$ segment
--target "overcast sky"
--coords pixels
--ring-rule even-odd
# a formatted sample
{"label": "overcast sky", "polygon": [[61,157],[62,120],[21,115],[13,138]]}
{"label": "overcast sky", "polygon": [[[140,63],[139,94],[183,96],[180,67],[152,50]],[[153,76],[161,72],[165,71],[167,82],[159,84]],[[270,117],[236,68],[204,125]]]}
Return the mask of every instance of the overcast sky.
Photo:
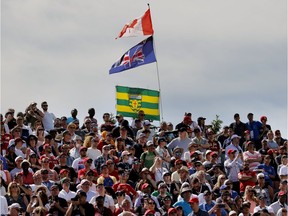
{"label": "overcast sky", "polygon": [[[283,135],[287,137],[287,6],[286,0],[209,0],[203,1],[195,0],[171,1],[157,0],[150,3],[159,73],[163,108],[163,119],[175,124],[181,121],[185,112],[191,112],[195,120],[200,116],[206,117],[209,124],[217,113],[226,125],[233,121],[233,114],[238,112],[245,123],[247,113],[252,112],[256,120],[265,114],[272,129],[281,129]],[[147,9],[147,1],[123,0],[100,1],[92,0],[12,0],[2,1],[1,50],[1,110],[2,114],[11,106],[17,111],[24,111],[31,101],[35,101],[39,104],[45,99],[49,105],[49,111],[54,113],[57,117],[70,116],[70,110],[77,107],[81,122],[91,106],[96,109],[96,118],[102,123],[102,113],[107,112],[115,113],[115,85],[120,85],[153,89],[158,90],[157,67],[154,63],[116,74],[109,75],[110,66],[125,52],[146,37],[126,38],[115,40],[125,23],[144,14]],[[160,122],[154,122],[157,126]]]}

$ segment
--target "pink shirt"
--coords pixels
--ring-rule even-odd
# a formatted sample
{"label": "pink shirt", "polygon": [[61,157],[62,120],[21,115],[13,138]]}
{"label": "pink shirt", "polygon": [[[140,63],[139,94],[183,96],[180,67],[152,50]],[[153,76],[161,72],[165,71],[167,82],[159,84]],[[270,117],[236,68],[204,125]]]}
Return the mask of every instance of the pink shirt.
{"label": "pink shirt", "polygon": [[[246,151],[243,153],[243,157],[244,161],[247,159],[257,159],[261,158],[261,154],[257,151],[255,151],[252,153],[248,151]],[[250,162],[249,167],[252,172],[259,164],[260,166],[260,162]]]}

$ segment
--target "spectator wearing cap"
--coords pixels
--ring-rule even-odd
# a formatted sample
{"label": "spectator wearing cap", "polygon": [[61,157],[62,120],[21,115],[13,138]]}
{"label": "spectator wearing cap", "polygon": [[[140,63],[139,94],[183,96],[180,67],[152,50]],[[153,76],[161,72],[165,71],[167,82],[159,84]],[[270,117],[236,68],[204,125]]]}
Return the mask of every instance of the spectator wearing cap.
{"label": "spectator wearing cap", "polygon": [[129,163],[130,159],[131,158],[132,161],[134,159],[130,157],[132,156],[131,155],[131,153],[130,153],[126,150],[121,153],[120,162],[118,164],[118,168],[121,167],[119,168],[126,169],[131,169],[132,165]]}
{"label": "spectator wearing cap", "polygon": [[274,212],[272,208],[267,205],[265,201],[265,197],[262,195],[260,195],[257,197],[259,201],[259,205],[255,207],[253,213],[256,213],[261,210],[266,209],[270,214],[274,215]]}
{"label": "spectator wearing cap", "polygon": [[[80,181],[84,178],[85,178],[86,173],[91,170],[92,170],[91,167],[91,166],[93,162],[91,158],[86,157],[86,158],[83,159],[84,168],[78,171],[78,178]],[[97,175],[96,169],[95,171],[96,175]]]}
{"label": "spectator wearing cap", "polygon": [[40,170],[42,181],[42,183],[40,183],[48,188],[48,190],[50,190],[50,188],[55,182],[50,180],[49,177],[49,170],[47,169],[42,169]]}
{"label": "spectator wearing cap", "polygon": [[77,178],[77,175],[75,171],[72,167],[67,165],[67,160],[68,156],[63,151],[57,158],[59,162],[59,164],[54,167],[54,169],[60,176],[60,179],[64,177],[62,176],[61,175],[65,172],[67,172],[69,177],[72,181],[72,182],[76,182]]}
{"label": "spectator wearing cap", "polygon": [[176,146],[181,148],[185,151],[189,150],[188,149],[188,145],[191,143],[191,139],[189,137],[188,139],[187,128],[185,127],[181,127],[178,131],[178,135],[179,135],[178,137],[173,139],[167,146],[170,151],[174,151],[173,150]]}
{"label": "spectator wearing cap", "polygon": [[155,150],[154,143],[151,141],[147,141],[146,146],[147,146],[147,150],[141,154],[140,159],[140,161],[142,165],[142,167],[150,168],[153,165],[155,157],[157,156],[157,154]]}
{"label": "spectator wearing cap", "polygon": [[204,153],[205,153],[206,149],[209,149],[210,146],[206,138],[203,137],[201,133],[201,130],[197,128],[194,129],[195,136],[196,137],[192,138],[192,143],[194,144],[198,144],[199,148],[200,151]]}
{"label": "spectator wearing cap", "polygon": [[156,150],[156,151],[158,155],[163,161],[163,166],[167,169],[169,169],[169,164],[171,160],[171,157],[166,145],[167,145],[167,142],[165,138],[159,138],[157,141],[158,145],[155,150]]}
{"label": "spectator wearing cap", "polygon": [[161,157],[157,156],[154,158],[154,162],[153,164],[149,169],[151,173],[155,176],[155,180],[156,182],[163,181],[163,173],[168,172],[168,170],[164,167],[163,166],[163,159]]}
{"label": "spectator wearing cap", "polygon": [[55,184],[51,186],[51,196],[49,198],[49,202],[50,204],[48,212],[52,214],[60,216],[64,216],[68,208],[68,205],[66,200],[65,199],[58,196],[59,194],[59,186],[56,184]]}
{"label": "spectator wearing cap", "polygon": [[[69,155],[74,159],[80,158],[81,157],[80,154],[80,149],[83,145],[83,140],[80,136],[76,135],[73,140],[71,139],[70,143],[73,143],[73,147],[69,150]],[[62,146],[64,149],[64,145],[66,148],[66,144],[63,144]],[[68,134],[70,134],[69,131]],[[69,146],[68,144],[67,146]]]}
{"label": "spectator wearing cap", "polygon": [[265,178],[265,182],[269,183],[270,186],[274,186],[275,182],[273,185],[272,183],[276,181],[276,173],[274,167],[270,165],[271,161],[271,157],[270,155],[266,155],[264,158],[264,163],[261,164],[256,167],[255,170],[256,172],[260,172],[264,173]]}
{"label": "spectator wearing cap", "polygon": [[180,176],[178,172],[180,168],[184,165],[184,161],[180,159],[176,159],[174,162],[174,169],[173,169],[174,171],[171,175],[171,180],[174,182],[179,182],[180,180]]}
{"label": "spectator wearing cap", "polygon": [[284,164],[286,164],[286,160],[285,163],[283,163],[282,159],[286,158],[285,161],[287,158],[287,147],[285,146],[280,146],[277,152],[275,150],[275,153],[279,153],[277,154],[279,155],[275,154],[273,156],[275,155],[275,161],[278,167],[277,169],[277,173],[278,173],[281,167]]}
{"label": "spectator wearing cap", "polygon": [[[159,203],[159,204],[161,207],[164,203],[164,198],[167,196],[171,196],[171,195],[168,191],[167,185],[162,181],[160,182],[158,182],[158,187],[157,185],[158,190],[153,192],[151,195],[155,197],[157,197],[157,199]],[[172,200],[172,197],[169,198]]]}
{"label": "spectator wearing cap", "polygon": [[[157,208],[160,208],[160,206],[156,197],[152,196],[151,197],[152,187],[150,184],[146,183],[143,183],[140,188],[139,187],[140,191],[138,191],[139,195],[134,204],[134,209],[137,213],[137,208],[139,207],[141,208],[144,203],[145,206],[145,201],[147,201],[147,199],[152,199],[155,203]],[[143,200],[145,200],[144,202],[143,204]]]}
{"label": "spectator wearing cap", "polygon": [[118,137],[122,138],[123,142],[124,141],[126,147],[128,145],[133,146],[135,143],[133,139],[134,138],[129,137],[128,131],[130,131],[130,129],[128,125],[126,126],[121,125],[119,131],[120,129],[120,136]]}
{"label": "spectator wearing cap", "polygon": [[188,216],[196,216],[194,215],[201,216],[209,216],[208,212],[207,211],[200,208],[199,205],[199,199],[196,197],[194,197],[189,200],[189,201],[192,211]]}
{"label": "spectator wearing cap", "polygon": [[[80,157],[74,160],[72,164],[72,166],[76,172],[77,172],[82,169],[85,168],[84,161],[85,158],[87,158],[87,147],[81,146],[79,150],[80,153]],[[93,163],[91,165],[91,169],[95,169],[95,167]]]}
{"label": "spectator wearing cap", "polygon": [[240,119],[240,117],[239,113],[235,113],[234,115],[234,119],[235,121],[230,124],[229,127],[232,128],[235,134],[241,137],[240,141],[240,145],[242,145],[245,140],[244,139],[244,133],[247,129],[245,122],[244,124]]}
{"label": "spectator wearing cap", "polygon": [[104,184],[104,186],[112,187],[117,181],[115,177],[114,176],[110,176],[109,173],[108,167],[106,163],[105,163],[101,165],[101,170],[100,174],[101,173],[98,179],[97,180],[97,184]]}
{"label": "spectator wearing cap", "polygon": [[66,177],[65,177],[60,180],[60,181],[62,188],[62,190],[60,191],[58,196],[61,198],[65,199],[68,203],[70,203],[72,198],[73,198],[77,195],[76,194],[75,192],[70,190],[70,186],[71,182],[70,178]]}
{"label": "spectator wearing cap", "polygon": [[177,202],[173,204],[174,209],[175,208],[179,206],[181,206],[182,207],[184,216],[188,216],[192,211],[192,209],[189,202],[192,192],[190,188],[191,187],[183,187],[182,189],[181,187],[180,194],[182,198],[182,200],[178,201]]}
{"label": "spectator wearing cap", "polygon": [[[50,143],[47,143],[43,145],[44,154],[40,157],[40,158],[44,156],[48,158],[49,162],[49,164],[48,164],[50,169],[53,169],[55,165],[59,164],[58,163],[58,160],[56,158],[53,154],[53,149],[55,149],[57,153],[54,155],[59,155],[58,147],[52,146]],[[58,144],[54,143],[55,144],[57,145]]]}
{"label": "spectator wearing cap", "polygon": [[150,139],[152,142],[154,135],[155,137],[155,131],[151,129],[150,130],[151,124],[149,120],[144,120],[142,129],[138,130],[136,136],[137,138],[141,133],[145,132],[146,134],[148,131],[149,136],[147,136],[147,140],[149,141]]}
{"label": "spectator wearing cap", "polygon": [[147,140],[147,138],[146,134],[142,133],[140,133],[139,136],[136,137],[136,144],[134,145],[135,151],[135,157],[140,158],[141,154],[144,152],[144,148],[146,144]]}
{"label": "spectator wearing cap", "polygon": [[[26,158],[26,154],[22,151],[26,148],[26,144],[25,141],[21,138],[16,138],[15,140],[14,138],[15,148],[15,152],[17,156],[23,156],[21,157]],[[25,142],[25,146],[24,144]]]}
{"label": "spectator wearing cap", "polygon": [[260,138],[261,140],[266,137],[269,130],[271,130],[271,127],[268,123],[267,125],[267,121],[268,121],[266,116],[261,116],[260,119],[261,124],[262,122],[262,126],[260,130]]}
{"label": "spectator wearing cap", "polygon": [[14,117],[15,110],[13,108],[9,108],[5,114],[5,118],[4,122],[8,125],[8,127],[10,130],[14,128],[17,125],[16,120]]}
{"label": "spectator wearing cap", "polygon": [[17,157],[17,155],[15,153],[15,147],[14,143],[12,143],[8,145],[6,155],[5,153],[4,157],[6,161],[8,166],[8,170],[10,171],[12,170],[16,167],[16,163],[15,160]]}
{"label": "spectator wearing cap", "polygon": [[222,208],[219,208],[217,204],[213,201],[212,196],[212,192],[208,190],[205,190],[203,194],[205,202],[199,205],[199,208],[209,213],[210,216],[214,216],[218,215],[225,216],[227,215],[226,211]]}
{"label": "spectator wearing cap", "polygon": [[206,133],[207,125],[206,127],[205,122],[206,118],[202,117],[198,117],[197,122],[198,126],[202,133],[202,136],[206,137]]}
{"label": "spectator wearing cap", "polygon": [[[117,121],[118,121],[118,126],[114,127],[112,131],[111,132],[113,138],[115,139],[120,136],[120,130],[121,126],[125,127],[127,130],[127,136],[133,139],[134,141],[135,135],[134,137],[134,133],[132,129],[129,125],[129,122],[126,120],[122,118],[124,117],[120,114],[117,119],[117,115],[116,117]],[[120,121],[122,122],[119,123],[119,121]]]}
{"label": "spectator wearing cap", "polygon": [[278,210],[282,208],[288,209],[287,200],[287,190],[286,192],[284,191],[279,191],[278,196],[278,200],[270,205],[269,208],[270,206],[273,210],[274,214],[277,214]]}
{"label": "spectator wearing cap", "polygon": [[133,201],[133,203],[138,196],[138,194],[131,185],[131,182],[128,180],[129,176],[129,171],[127,170],[122,170],[120,171],[119,172],[119,181],[112,186],[113,190],[116,192],[120,190],[123,190]]}
{"label": "spectator wearing cap", "polygon": [[99,173],[101,172],[101,165],[105,163],[106,163],[106,161],[110,159],[110,160],[114,161],[112,157],[109,155],[110,147],[109,145],[104,145],[102,148],[102,154],[95,160],[94,161],[95,168],[98,174]]}
{"label": "spectator wearing cap", "polygon": [[261,144],[260,135],[260,131],[262,127],[262,123],[261,123],[258,121],[254,121],[253,117],[254,117],[253,113],[248,113],[247,118],[248,118],[248,122],[246,124],[247,129],[250,131],[250,136],[252,141],[254,141],[256,149],[257,151],[260,148]]}
{"label": "spectator wearing cap", "polygon": [[209,150],[213,151],[211,152],[216,152],[218,157],[218,155],[221,155],[222,149],[221,144],[220,142],[216,140],[214,131],[212,129],[208,129],[206,133],[207,137],[207,141],[209,145],[209,149],[206,152]]}
{"label": "spectator wearing cap", "polygon": [[129,180],[130,180],[135,183],[134,184],[133,186],[135,186],[137,182],[138,182],[140,178],[141,164],[138,158],[134,157],[133,163],[132,164],[132,168],[130,172]]}
{"label": "spectator wearing cap", "polygon": [[278,187],[279,191],[275,193],[273,198],[272,203],[277,201],[278,199],[278,195],[280,191],[284,191],[286,193],[288,192],[287,181],[288,180],[283,180],[280,182],[279,189]]}
{"label": "spectator wearing cap", "polygon": [[82,127],[82,130],[80,131],[84,132],[85,136],[87,136],[92,130],[92,126],[91,128],[92,122],[90,118],[86,118],[85,120],[84,118],[84,123]]}
{"label": "spectator wearing cap", "polygon": [[243,159],[242,152],[243,154],[243,151],[241,147],[240,148],[239,143],[241,137],[239,137],[239,136],[235,134],[231,136],[231,142],[225,149],[225,156],[227,160],[228,156],[228,152],[231,148],[233,151],[236,150],[237,154],[240,154],[240,158],[239,156],[238,161],[240,163],[242,163]]}
{"label": "spectator wearing cap", "polygon": [[[15,159],[15,161],[16,167],[10,171],[10,173],[13,180],[14,178],[16,174],[16,173],[24,171],[23,170],[21,166],[22,161],[23,163],[23,157],[21,156],[17,156]],[[30,171],[32,171],[31,168]]]}
{"label": "spectator wearing cap", "polygon": [[90,189],[92,185],[92,181],[91,183],[88,179],[82,179],[79,185],[77,185],[77,189],[79,190],[83,190],[86,194],[86,201],[89,202],[96,194],[96,192],[95,192]]}
{"label": "spectator wearing cap", "polygon": [[93,160],[94,161],[101,155],[101,151],[97,148],[98,143],[96,138],[93,137],[91,140],[91,148],[90,146],[87,150],[87,156]]}
{"label": "spectator wearing cap", "polygon": [[262,157],[260,153],[259,152],[254,150],[254,143],[252,141],[248,141],[245,145],[246,145],[247,152],[246,150],[243,154],[243,160],[247,161],[251,164],[249,166],[250,170],[254,170],[260,163],[262,161]]}
{"label": "spectator wearing cap", "polygon": [[243,166],[243,170],[242,170],[238,173],[238,177],[240,184],[240,194],[243,194],[247,186],[255,186],[255,184],[257,180],[256,176],[256,172],[254,171],[250,171],[249,166],[249,162],[244,161]]}
{"label": "spectator wearing cap", "polygon": [[118,174],[118,170],[115,166],[115,164],[113,160],[110,159],[106,161],[106,163],[108,167],[108,171],[110,176],[114,176],[118,182],[119,179]]}
{"label": "spectator wearing cap", "polygon": [[263,173],[259,173],[258,175],[257,173],[257,182],[255,186],[253,187],[258,197],[259,196],[263,196],[265,199],[266,205],[270,205],[272,203],[273,195],[274,197],[274,192],[273,188],[269,185],[265,183],[265,178]]}
{"label": "spectator wearing cap", "polygon": [[[195,128],[199,128],[198,124],[194,121],[193,122],[191,113],[187,113],[189,114],[188,116],[186,112],[184,116],[184,117],[182,121],[183,122],[178,123],[175,127],[176,130],[178,130],[183,127],[187,129],[190,128],[191,128],[192,132]],[[193,135],[194,137],[194,134]]]}
{"label": "spectator wearing cap", "polygon": [[227,150],[228,158],[224,163],[225,171],[228,179],[232,182],[234,190],[235,189],[239,194],[240,192],[240,183],[238,177],[238,172],[239,174],[241,167],[242,169],[242,161],[238,162],[240,161],[238,160],[241,156],[241,154],[237,154],[236,156],[237,151],[232,149]]}
{"label": "spectator wearing cap", "polygon": [[81,190],[77,192],[77,196],[75,197],[76,199],[71,201],[71,202],[66,213],[66,216],[79,215],[93,215],[95,214],[95,210],[94,206],[86,201],[87,199],[87,194],[83,191]]}
{"label": "spectator wearing cap", "polygon": [[29,169],[31,166],[30,162],[27,160],[23,160],[20,165],[21,165],[22,171],[21,173],[23,174],[23,183],[26,184],[32,184],[34,183],[33,178],[33,173],[34,175],[33,171],[29,171]]}
{"label": "spectator wearing cap", "polygon": [[113,199],[112,196],[108,195],[105,188],[103,184],[102,185],[101,183],[96,185],[96,195],[90,199],[89,203],[93,204],[95,207],[95,205],[97,202],[97,198],[99,197],[103,197],[104,199],[104,205],[105,207],[110,209],[113,213],[115,209],[115,204]]}
{"label": "spectator wearing cap", "polygon": [[274,134],[272,130],[271,130],[267,132],[267,144],[269,149],[277,150],[279,146],[278,145],[274,140]]}
{"label": "spectator wearing cap", "polygon": [[[6,209],[7,213],[6,214],[10,216],[16,216],[20,215],[21,211],[22,213],[21,205],[20,207],[19,203],[14,203],[9,206],[8,207],[8,212]],[[3,213],[5,212],[4,208],[3,210]],[[2,208],[1,211],[2,212]],[[2,215],[4,214],[2,214],[0,214]]]}

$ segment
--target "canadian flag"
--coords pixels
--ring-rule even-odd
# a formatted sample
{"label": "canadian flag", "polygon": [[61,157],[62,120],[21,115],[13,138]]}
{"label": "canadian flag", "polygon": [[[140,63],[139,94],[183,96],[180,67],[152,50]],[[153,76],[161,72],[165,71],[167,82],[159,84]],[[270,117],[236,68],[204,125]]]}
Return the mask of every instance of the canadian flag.
{"label": "canadian flag", "polygon": [[154,32],[152,25],[152,22],[150,13],[150,9],[148,9],[142,17],[135,19],[131,22],[125,25],[122,30],[119,34],[117,38],[126,37],[139,36],[148,35],[152,35]]}

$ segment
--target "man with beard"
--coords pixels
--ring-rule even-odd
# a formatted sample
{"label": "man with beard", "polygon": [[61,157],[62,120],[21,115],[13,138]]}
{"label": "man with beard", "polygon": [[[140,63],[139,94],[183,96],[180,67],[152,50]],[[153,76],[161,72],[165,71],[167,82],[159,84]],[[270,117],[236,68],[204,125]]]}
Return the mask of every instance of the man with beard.
{"label": "man with beard", "polygon": [[257,181],[256,174],[254,171],[250,171],[249,166],[249,162],[247,161],[245,161],[243,167],[244,167],[242,172],[241,170],[239,174],[238,173],[238,178],[240,182],[240,194],[244,194],[246,186],[250,185],[251,187],[255,186],[255,182]]}

